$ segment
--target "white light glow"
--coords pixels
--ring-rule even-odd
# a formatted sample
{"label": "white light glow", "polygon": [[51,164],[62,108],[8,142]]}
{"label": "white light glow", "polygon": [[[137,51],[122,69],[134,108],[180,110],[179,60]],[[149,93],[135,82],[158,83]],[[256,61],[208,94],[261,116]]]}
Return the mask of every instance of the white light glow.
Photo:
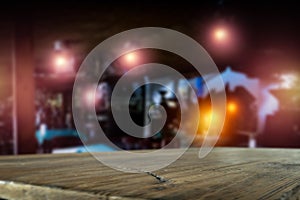
{"label": "white light glow", "polygon": [[128,64],[135,64],[137,62],[138,58],[139,57],[135,54],[137,53],[131,52],[133,53],[129,53],[125,55],[125,60],[127,63]]}
{"label": "white light glow", "polygon": [[90,89],[86,91],[84,98],[84,100],[87,106],[90,107],[95,106],[96,100],[95,96],[95,92],[92,90]]}
{"label": "white light glow", "polygon": [[283,74],[279,76],[279,78],[281,82],[280,87],[284,89],[290,89],[295,86],[297,80],[297,76],[293,74]]}
{"label": "white light glow", "polygon": [[216,40],[220,41],[224,41],[227,37],[227,35],[228,35],[226,30],[224,29],[217,29],[215,32],[215,36]]}
{"label": "white light glow", "polygon": [[68,61],[66,57],[62,56],[57,56],[55,59],[55,66],[58,67],[63,67],[67,65],[68,63]]}

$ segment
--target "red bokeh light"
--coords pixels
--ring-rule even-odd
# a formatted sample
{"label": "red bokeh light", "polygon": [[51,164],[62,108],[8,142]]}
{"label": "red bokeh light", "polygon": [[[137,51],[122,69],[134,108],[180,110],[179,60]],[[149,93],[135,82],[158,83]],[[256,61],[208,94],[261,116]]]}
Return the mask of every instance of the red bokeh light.
{"label": "red bokeh light", "polygon": [[56,52],[52,58],[52,65],[54,69],[54,71],[58,73],[69,72],[73,72],[74,68],[73,70],[73,57],[66,53],[62,52],[58,52],[57,54]]}
{"label": "red bokeh light", "polygon": [[215,30],[214,35],[215,39],[220,42],[225,42],[226,40],[227,38],[228,40],[228,31],[226,29],[222,28],[219,28]]}
{"label": "red bokeh light", "polygon": [[130,68],[140,64],[141,60],[141,55],[137,52],[132,52],[125,54],[121,59],[122,66],[124,66],[126,68]]}
{"label": "red bokeh light", "polygon": [[125,59],[128,64],[132,64],[136,63],[138,58],[136,54],[137,53],[132,52],[130,53],[129,53],[125,55]]}
{"label": "red bokeh light", "polygon": [[58,67],[63,67],[67,65],[68,63],[68,61],[66,57],[61,55],[57,55],[59,56],[56,56],[55,61],[55,65],[58,69]]}

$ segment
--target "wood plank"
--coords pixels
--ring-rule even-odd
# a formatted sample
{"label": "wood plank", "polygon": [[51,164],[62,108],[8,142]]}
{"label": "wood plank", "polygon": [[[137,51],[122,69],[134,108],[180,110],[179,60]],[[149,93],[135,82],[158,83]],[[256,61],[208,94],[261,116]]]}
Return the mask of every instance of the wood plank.
{"label": "wood plank", "polygon": [[[300,150],[292,149],[255,149],[233,148],[215,148],[213,152],[203,159],[198,159],[198,149],[190,149],[178,160],[166,168],[153,172],[148,172],[136,174],[117,171],[105,166],[88,154],[35,155],[15,156],[8,156],[0,157],[0,197],[8,199],[42,199],[46,196],[50,199],[166,199],[296,199],[300,197]],[[102,153],[102,155],[109,155],[113,159],[120,159],[120,155],[117,151],[112,153]],[[163,150],[162,158],[177,152],[173,150]]]}

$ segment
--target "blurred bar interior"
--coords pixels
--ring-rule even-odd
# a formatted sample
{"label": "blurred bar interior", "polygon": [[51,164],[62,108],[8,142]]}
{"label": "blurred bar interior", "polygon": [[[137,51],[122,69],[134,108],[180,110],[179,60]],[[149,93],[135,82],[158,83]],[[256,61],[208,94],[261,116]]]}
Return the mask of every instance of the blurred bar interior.
{"label": "blurred bar interior", "polygon": [[[193,38],[206,49],[217,65],[226,86],[227,110],[224,127],[216,146],[247,147],[261,147],[300,148],[300,109],[299,42],[299,14],[293,14],[293,5],[272,2],[272,7],[269,2],[250,3],[246,4],[232,1],[213,0],[200,3],[184,3],[167,2],[163,3],[135,2],[128,3],[122,2],[116,3],[89,1],[84,1],[77,3],[50,3],[31,5],[3,5],[0,16],[0,154],[55,153],[69,152],[78,153],[86,151],[75,128],[72,116],[72,89],[76,74],[84,58],[98,44],[110,36],[129,29],[148,26],[165,27],[179,31]],[[217,114],[211,112],[210,97],[204,82],[214,83],[216,74],[199,75],[191,64],[179,56],[162,50],[152,49],[144,49],[121,57],[114,61],[99,82],[95,100],[88,88],[83,89],[83,102],[81,106],[95,106],[99,122],[108,137],[121,148],[128,150],[161,148],[172,140],[180,122],[179,111],[193,114],[193,106],[199,102],[200,120],[197,135],[192,145],[196,147],[200,147],[210,123],[216,123]],[[164,128],[154,136],[146,139],[139,139],[128,135],[118,128],[113,119],[110,106],[110,96],[116,82],[129,68],[150,62],[163,63],[182,73],[197,95],[196,99],[191,97],[191,91],[185,80],[172,80],[167,77],[162,77],[168,86],[178,93],[184,104],[179,106],[178,101],[174,94],[162,86],[153,84],[141,87],[133,94],[129,105],[131,117],[138,125],[146,124],[145,105],[159,104],[164,106],[168,114]],[[105,144],[95,143],[92,148],[96,151],[114,151],[115,149]],[[87,124],[86,133],[87,137],[93,137],[94,133]],[[218,93],[221,88],[216,85],[214,92]],[[173,147],[180,148],[180,142]],[[153,116],[159,118],[159,113]],[[252,12],[255,6],[256,12]]]}

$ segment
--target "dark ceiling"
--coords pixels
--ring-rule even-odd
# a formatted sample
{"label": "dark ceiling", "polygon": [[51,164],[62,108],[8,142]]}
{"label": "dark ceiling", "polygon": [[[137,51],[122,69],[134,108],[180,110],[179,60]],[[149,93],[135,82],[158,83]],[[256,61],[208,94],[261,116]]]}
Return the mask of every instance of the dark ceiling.
{"label": "dark ceiling", "polygon": [[[178,2],[172,1],[157,2],[153,1],[132,1],[111,3],[107,1],[79,1],[75,3],[70,1],[63,3],[54,1],[37,3],[28,2],[24,3],[4,2],[0,10],[0,73],[1,79],[0,88],[8,90],[11,74],[12,32],[14,24],[14,16],[22,13],[30,16],[33,29],[34,58],[36,71],[46,71],[50,67],[49,56],[53,51],[53,41],[58,40],[65,40],[70,41],[70,50],[76,56],[78,66],[91,49],[107,38],[122,31],[133,28],[149,26],[166,27],[182,32],[192,37],[205,47],[221,70],[227,65],[231,65],[235,69],[244,71],[253,76],[263,76],[285,69],[297,69],[299,64],[300,26],[300,11],[295,1],[279,1],[242,1],[210,0],[197,3],[185,1]],[[235,28],[238,36],[238,48],[230,55],[225,54],[221,55],[210,45],[207,35],[212,24],[225,23]]]}

